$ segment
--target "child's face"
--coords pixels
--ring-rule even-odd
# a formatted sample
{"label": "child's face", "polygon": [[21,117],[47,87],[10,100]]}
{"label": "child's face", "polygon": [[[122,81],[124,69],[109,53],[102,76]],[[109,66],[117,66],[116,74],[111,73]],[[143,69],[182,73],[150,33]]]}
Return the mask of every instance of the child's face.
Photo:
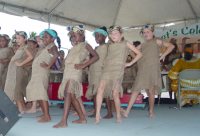
{"label": "child's face", "polygon": [[143,32],[143,36],[145,40],[149,40],[153,39],[154,35],[152,31],[149,29],[144,29]]}
{"label": "child's face", "polygon": [[115,42],[120,42],[123,36],[122,33],[121,33],[117,30],[113,30],[109,35],[112,41]]}
{"label": "child's face", "polygon": [[70,41],[72,45],[73,46],[77,45],[76,37],[75,37],[74,33],[70,35]]}
{"label": "child's face", "polygon": [[17,35],[16,36],[16,41],[19,46],[24,45],[25,45],[26,41],[27,40],[23,37],[25,36]]}
{"label": "child's face", "polygon": [[43,42],[45,46],[49,45],[49,44],[54,42],[54,38],[53,38],[46,32],[45,31],[43,38]]}
{"label": "child's face", "polygon": [[97,43],[98,44],[105,43],[105,36],[103,36],[103,35],[96,32],[95,35],[95,40]]}
{"label": "child's face", "polygon": [[41,46],[43,45],[43,40],[38,36],[37,35],[36,40],[38,45]]}
{"label": "child's face", "polygon": [[6,39],[4,37],[0,37],[0,48],[5,48],[7,45],[8,44]]}
{"label": "child's face", "polygon": [[81,34],[77,32],[74,32],[75,41],[78,42],[84,42],[84,34]]}
{"label": "child's face", "polygon": [[36,48],[37,46],[37,44],[36,43],[32,41],[28,41],[27,43],[29,47],[30,46],[32,48]]}

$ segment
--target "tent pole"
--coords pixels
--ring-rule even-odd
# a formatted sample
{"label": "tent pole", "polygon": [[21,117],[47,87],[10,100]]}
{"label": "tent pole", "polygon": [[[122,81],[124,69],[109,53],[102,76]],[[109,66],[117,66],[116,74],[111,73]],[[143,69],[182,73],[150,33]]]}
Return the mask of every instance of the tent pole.
{"label": "tent pole", "polygon": [[114,18],[113,23],[112,25],[116,25],[116,21],[119,14],[120,8],[121,8],[122,0],[120,0],[118,5],[116,13]]}
{"label": "tent pole", "polygon": [[60,0],[50,11],[49,14],[52,14],[59,5],[63,3],[64,0]]}
{"label": "tent pole", "polygon": [[186,0],[188,5],[189,5],[190,8],[193,14],[196,19],[197,22],[198,20],[198,16],[195,10],[194,9],[192,4],[190,0]]}
{"label": "tent pole", "polygon": [[48,18],[48,30],[50,28],[51,22],[51,15],[49,13]]}

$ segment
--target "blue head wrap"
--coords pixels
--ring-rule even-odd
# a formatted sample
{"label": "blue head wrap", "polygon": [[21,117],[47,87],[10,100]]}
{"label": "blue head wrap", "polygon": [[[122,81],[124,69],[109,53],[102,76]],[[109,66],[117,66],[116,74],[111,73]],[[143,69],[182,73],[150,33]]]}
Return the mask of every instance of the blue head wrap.
{"label": "blue head wrap", "polygon": [[105,29],[98,28],[96,29],[95,30],[93,34],[94,37],[96,32],[97,33],[104,35],[106,38],[108,35],[107,31],[103,30]]}
{"label": "blue head wrap", "polygon": [[46,29],[40,33],[40,37],[43,38],[45,32],[46,32],[51,36],[56,39],[58,36],[57,37],[57,32],[55,30],[51,29]]}

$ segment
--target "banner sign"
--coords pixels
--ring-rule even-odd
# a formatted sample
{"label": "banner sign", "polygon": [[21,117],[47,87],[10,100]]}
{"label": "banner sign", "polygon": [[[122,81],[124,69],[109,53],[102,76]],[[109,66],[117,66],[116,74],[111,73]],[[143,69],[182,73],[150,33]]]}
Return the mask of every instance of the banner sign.
{"label": "banner sign", "polygon": [[168,39],[172,37],[189,37],[200,36],[200,23],[198,23],[188,26],[179,26],[167,27],[163,30],[164,29],[156,29],[155,34],[156,36],[161,38],[164,39]]}

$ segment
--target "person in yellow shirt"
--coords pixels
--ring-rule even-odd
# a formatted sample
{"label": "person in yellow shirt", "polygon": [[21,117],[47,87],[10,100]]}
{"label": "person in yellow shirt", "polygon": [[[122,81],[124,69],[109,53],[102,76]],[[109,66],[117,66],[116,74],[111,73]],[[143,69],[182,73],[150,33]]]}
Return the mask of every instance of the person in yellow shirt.
{"label": "person in yellow shirt", "polygon": [[[191,44],[186,44],[184,47],[184,57],[178,60],[176,64],[172,67],[168,74],[168,75],[172,82],[171,83],[171,90],[176,93],[178,89],[178,76],[179,72],[180,72],[187,69],[200,69],[200,59],[195,58],[193,55],[193,49]],[[180,101],[181,106],[193,106],[191,105],[199,103],[200,97],[200,92],[196,92],[188,90],[189,91],[185,91],[181,92],[181,96],[182,98],[186,98],[187,96],[187,99],[182,99],[181,103]],[[190,81],[187,82],[192,82],[190,83],[194,84],[191,79]],[[200,86],[200,83],[196,82],[195,84],[199,84]]]}

